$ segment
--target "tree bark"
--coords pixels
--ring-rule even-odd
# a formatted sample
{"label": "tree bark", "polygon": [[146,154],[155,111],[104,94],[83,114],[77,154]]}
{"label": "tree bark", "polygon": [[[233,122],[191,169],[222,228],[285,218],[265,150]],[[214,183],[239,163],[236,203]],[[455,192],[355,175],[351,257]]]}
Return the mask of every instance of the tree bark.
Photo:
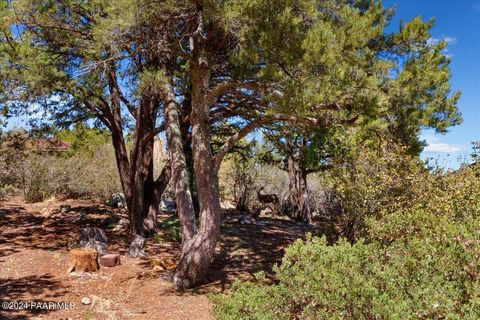
{"label": "tree bark", "polygon": [[[150,133],[155,127],[155,120],[160,99],[152,87],[148,92],[143,94],[136,118],[136,124],[134,134],[132,140],[132,148],[130,154],[130,173],[131,197],[127,204],[129,212],[130,222],[130,230],[133,240],[137,239],[138,237],[145,238],[155,233],[157,228],[157,217],[160,198],[156,192],[156,188],[153,173],[153,154],[154,138]],[[143,248],[138,248],[133,244],[141,242],[133,241],[128,252],[133,256],[144,255]],[[146,136],[152,136],[150,139],[145,139]]]}
{"label": "tree bark", "polygon": [[182,246],[184,246],[189,240],[193,238],[196,232],[195,227],[195,216],[189,183],[186,160],[182,138],[180,118],[181,110],[179,105],[175,98],[172,85],[168,83],[165,84],[166,100],[164,103],[164,114],[166,126],[170,164],[172,172],[172,178],[178,215],[181,222]]}
{"label": "tree bark", "polygon": [[72,249],[69,254],[69,267],[68,272],[94,272],[99,270],[98,255],[97,251],[95,249],[87,248],[78,248],[76,249]]}
{"label": "tree bark", "polygon": [[287,167],[289,179],[289,199],[290,209],[288,214],[294,220],[306,222],[311,222],[311,211],[308,199],[307,178],[307,171],[298,162],[293,152],[287,159]]}
{"label": "tree bark", "polygon": [[[188,175],[188,179],[191,197],[192,197],[193,207],[195,211],[195,217],[199,218],[198,217],[199,209],[197,191],[196,187],[194,174],[193,155],[190,132],[190,120],[187,121],[183,120],[180,124],[180,128],[182,136],[182,140],[184,147],[184,151],[186,163],[186,167]],[[188,91],[184,93],[184,98],[182,102],[182,118],[185,119],[190,116],[192,106],[191,95]]]}
{"label": "tree bark", "polygon": [[[111,125],[112,141],[115,150],[116,160],[122,187],[126,200],[130,223],[130,232],[134,240],[139,237],[144,238],[156,232],[157,224],[157,218],[161,196],[167,185],[170,177],[170,171],[168,165],[162,172],[159,178],[155,182],[153,172],[153,159],[154,137],[150,132],[154,131],[159,101],[158,94],[153,90],[144,94],[142,97],[136,118],[136,124],[132,141],[132,147],[129,158],[123,136],[120,98],[115,77],[111,72],[109,80],[112,104],[112,108],[109,121]],[[133,241],[129,251],[132,256],[144,255],[143,249],[135,245],[138,241]]]}
{"label": "tree bark", "polygon": [[[210,144],[209,106],[205,98],[207,96],[210,74],[207,63],[208,59],[201,36],[197,36],[193,41],[194,45],[193,54],[194,60],[191,64],[190,73],[192,84],[192,110],[191,114],[192,134],[192,146],[194,162],[194,170],[200,210],[200,227],[198,233],[190,240],[186,242],[183,248],[179,263],[173,272],[172,279],[178,291],[198,284],[205,276],[214,254],[220,228],[220,217],[221,213],[217,171],[215,169],[214,161]],[[199,29],[204,25],[199,13]],[[202,34],[203,30],[199,30],[199,34]]]}
{"label": "tree bark", "polygon": [[119,89],[117,84],[116,71],[115,65],[110,62],[107,66],[107,75],[112,106],[110,110],[106,105],[107,116],[108,115],[111,128],[112,143],[114,148],[117,166],[119,173],[122,188],[127,204],[128,204],[131,198],[131,176],[129,159],[123,134],[121,110],[121,101]]}

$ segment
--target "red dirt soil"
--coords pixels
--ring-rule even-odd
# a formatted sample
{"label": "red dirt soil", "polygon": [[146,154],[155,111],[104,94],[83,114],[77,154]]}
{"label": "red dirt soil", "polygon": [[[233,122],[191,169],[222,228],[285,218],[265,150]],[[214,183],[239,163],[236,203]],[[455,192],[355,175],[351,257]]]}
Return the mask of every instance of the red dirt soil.
{"label": "red dirt soil", "polygon": [[[306,231],[311,231],[308,226],[287,220],[262,218],[259,225],[239,225],[238,215],[230,214],[223,220],[221,237],[211,269],[204,284],[198,288],[180,293],[174,291],[173,286],[163,279],[180,253],[179,242],[171,237],[159,236],[149,240],[146,249],[148,257],[144,259],[136,259],[125,256],[129,241],[128,233],[124,230],[113,231],[110,216],[126,217],[126,213],[120,209],[112,208],[90,201],[76,200],[54,201],[32,204],[26,204],[18,200],[0,202],[0,302],[10,301],[7,307],[26,307],[12,302],[37,302],[33,309],[30,304],[26,310],[6,310],[0,306],[0,319],[212,319],[211,304],[206,295],[217,292],[227,292],[234,279],[253,280],[253,273],[263,270],[270,276],[272,266],[281,260],[285,247],[297,238],[303,238]],[[97,226],[106,230],[109,252],[121,254],[121,265],[113,268],[102,267],[97,273],[79,275],[67,273],[68,265],[68,251],[76,246],[81,227]],[[38,302],[66,302],[71,309],[45,310],[46,306]],[[63,213],[58,210],[61,204],[71,205],[71,211]],[[87,305],[81,303],[84,297],[92,301]],[[172,218],[164,214],[159,220]],[[154,267],[161,264],[164,268]]]}

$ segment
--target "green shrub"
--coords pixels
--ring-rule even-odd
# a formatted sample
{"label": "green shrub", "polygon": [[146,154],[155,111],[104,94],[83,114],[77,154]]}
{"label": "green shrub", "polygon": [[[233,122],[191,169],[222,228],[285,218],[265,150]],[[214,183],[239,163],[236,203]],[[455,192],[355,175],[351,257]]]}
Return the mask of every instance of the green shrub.
{"label": "green shrub", "polygon": [[27,202],[38,202],[53,196],[65,196],[75,198],[85,198],[105,200],[112,194],[121,190],[113,152],[111,146],[105,145],[98,148],[93,155],[79,153],[69,157],[65,157],[57,155],[31,153],[8,166],[8,171],[11,177],[10,194],[13,194],[12,189],[16,189],[16,193],[22,195]]}
{"label": "green shrub", "polygon": [[347,165],[336,167],[322,175],[323,185],[334,195],[342,209],[340,213],[336,212],[325,212],[329,216],[333,214],[342,235],[346,237],[352,242],[365,235],[365,220],[370,217],[377,218],[386,213],[391,212],[408,205],[421,194],[425,192],[424,188],[431,179],[427,170],[423,168],[423,164],[420,160],[405,154],[404,149],[397,149],[385,151],[380,155],[370,149],[362,149],[362,152],[355,153],[352,159],[348,158]]}
{"label": "green shrub", "polygon": [[370,239],[386,244],[403,239],[408,239],[413,236],[422,237],[432,237],[437,232],[447,232],[443,230],[450,224],[456,225],[465,223],[466,219],[472,219],[480,217],[480,169],[478,165],[467,166],[455,172],[447,174],[435,173],[416,181],[418,190],[415,194],[415,199],[394,210],[387,211],[383,210],[379,217],[370,217],[366,219],[367,232]]}
{"label": "green shrub", "polygon": [[458,172],[440,176],[434,175],[423,181],[422,191],[410,205],[368,220],[366,237],[353,244],[343,239],[330,247],[324,238],[308,237],[306,241],[299,240],[287,249],[281,265],[274,269],[278,284],[270,285],[259,283],[236,283],[232,288],[232,296],[218,295],[214,297],[215,313],[219,319],[480,319],[480,183],[478,168],[468,167]]}
{"label": "green shrub", "polygon": [[357,242],[353,245],[344,240],[333,246],[329,246],[324,238],[316,238],[298,241],[287,250],[282,265],[275,270],[279,283],[272,286],[249,283],[237,283],[233,288],[233,296],[218,296],[213,299],[216,303],[215,311],[219,319],[478,319],[480,315],[480,277],[478,233],[480,226],[480,220],[469,221],[471,228],[450,226],[450,233],[439,237],[422,239],[416,238],[407,243],[384,247],[376,243]]}

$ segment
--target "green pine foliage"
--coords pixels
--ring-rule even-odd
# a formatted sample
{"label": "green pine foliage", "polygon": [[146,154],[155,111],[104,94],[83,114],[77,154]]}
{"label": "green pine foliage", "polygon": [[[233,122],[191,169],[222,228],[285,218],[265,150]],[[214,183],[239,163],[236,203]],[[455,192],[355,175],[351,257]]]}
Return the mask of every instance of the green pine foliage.
{"label": "green pine foliage", "polygon": [[70,144],[67,153],[70,156],[80,153],[86,155],[93,156],[96,151],[105,145],[109,143],[110,137],[108,132],[100,129],[90,128],[80,123],[77,123],[72,130],[60,130],[55,133],[55,137]]}

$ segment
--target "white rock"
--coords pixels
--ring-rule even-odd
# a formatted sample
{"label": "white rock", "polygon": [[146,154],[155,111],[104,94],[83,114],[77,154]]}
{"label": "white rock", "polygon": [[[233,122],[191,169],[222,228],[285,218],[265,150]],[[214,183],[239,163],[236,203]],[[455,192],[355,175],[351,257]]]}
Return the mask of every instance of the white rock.
{"label": "white rock", "polygon": [[115,206],[119,208],[126,207],[126,201],[125,197],[123,193],[114,193],[109,199],[106,204],[109,206]]}
{"label": "white rock", "polygon": [[229,201],[222,201],[221,204],[221,208],[224,210],[232,210],[236,209],[236,205],[233,202]]}
{"label": "white rock", "polygon": [[128,228],[129,222],[129,220],[125,218],[121,218],[117,223],[115,227],[114,226],[113,231],[117,231],[122,230]]}
{"label": "white rock", "polygon": [[90,305],[92,301],[90,298],[87,297],[83,297],[81,301],[83,305]]}

